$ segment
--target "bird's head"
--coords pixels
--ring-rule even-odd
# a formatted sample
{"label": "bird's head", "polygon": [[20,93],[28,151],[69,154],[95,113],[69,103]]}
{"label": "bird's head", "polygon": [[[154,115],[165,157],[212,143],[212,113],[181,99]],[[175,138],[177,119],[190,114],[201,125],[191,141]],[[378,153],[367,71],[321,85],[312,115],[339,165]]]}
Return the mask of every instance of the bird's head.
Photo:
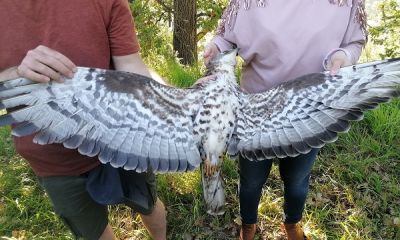
{"label": "bird's head", "polygon": [[233,74],[236,63],[236,57],[239,50],[238,48],[223,52],[214,57],[207,66],[208,71],[211,75],[212,74],[223,71],[232,72]]}

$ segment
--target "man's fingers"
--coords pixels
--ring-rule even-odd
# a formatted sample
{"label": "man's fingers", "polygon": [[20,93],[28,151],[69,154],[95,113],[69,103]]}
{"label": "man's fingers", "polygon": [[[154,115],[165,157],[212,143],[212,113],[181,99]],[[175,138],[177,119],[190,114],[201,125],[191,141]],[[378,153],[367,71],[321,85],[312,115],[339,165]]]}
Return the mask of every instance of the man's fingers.
{"label": "man's fingers", "polygon": [[41,62],[35,61],[27,64],[27,67],[32,71],[37,72],[37,73],[48,77],[53,80],[60,81],[61,81],[61,76],[56,70]]}
{"label": "man's fingers", "polygon": [[43,54],[42,52],[38,52],[36,58],[39,62],[47,66],[52,69],[56,72],[58,72],[57,76],[55,75],[49,75],[52,79],[57,81],[61,80],[61,78],[60,74],[69,78],[72,78],[74,74],[72,70],[73,69],[68,68],[67,66],[57,59],[50,55]]}
{"label": "man's fingers", "polygon": [[53,53],[52,57],[53,56],[64,64],[67,68],[72,70],[72,72],[76,72],[77,71],[76,66],[71,60],[62,54],[53,50],[51,50]]}
{"label": "man's fingers", "polygon": [[76,65],[68,58],[62,54],[56,51],[51,49],[44,46],[40,46],[36,49],[43,55],[50,57],[64,65],[64,67],[60,69],[55,69],[59,71],[64,75],[69,77],[68,72],[63,72],[65,68],[68,69],[69,72],[76,72]]}
{"label": "man's fingers", "polygon": [[41,75],[43,75],[49,78],[50,79],[59,80],[61,76],[54,70],[50,67],[47,65],[51,65],[53,64],[49,64],[50,60],[47,59],[46,55],[42,55],[39,51],[31,50],[32,51],[28,51],[27,55],[23,60],[19,68],[19,73],[23,75],[22,76],[30,78],[26,74],[30,73],[31,72],[35,72]]}
{"label": "man's fingers", "polygon": [[18,75],[38,82],[47,82],[53,80],[63,82],[64,78],[61,76],[72,78],[74,73],[77,70],[75,64],[65,56],[58,52],[49,48],[40,45],[34,49],[27,52],[25,57],[20,64],[17,69]]}
{"label": "man's fingers", "polygon": [[50,79],[49,77],[38,73],[30,69],[25,66],[20,66],[17,68],[17,72],[19,76],[22,76],[36,82],[41,82],[45,83],[50,81]]}

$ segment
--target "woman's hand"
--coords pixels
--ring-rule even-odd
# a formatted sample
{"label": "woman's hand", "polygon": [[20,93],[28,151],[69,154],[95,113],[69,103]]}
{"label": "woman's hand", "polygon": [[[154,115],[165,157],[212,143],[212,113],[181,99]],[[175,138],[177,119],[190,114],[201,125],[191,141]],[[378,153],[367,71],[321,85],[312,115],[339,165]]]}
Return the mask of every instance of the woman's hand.
{"label": "woman's hand", "polygon": [[218,54],[220,53],[220,52],[216,44],[212,42],[211,42],[207,44],[203,53],[203,60],[206,67],[212,59]]}
{"label": "woman's hand", "polygon": [[331,75],[335,75],[341,67],[352,65],[350,58],[347,55],[344,51],[340,50],[339,50],[334,53],[331,56],[326,65],[327,69],[328,70],[329,70]]}
{"label": "woman's hand", "polygon": [[41,45],[29,51],[28,51],[21,63],[17,68],[17,72],[19,77],[23,77],[37,82],[49,82],[50,80],[54,80],[59,82],[63,82],[63,76],[71,79],[76,71],[76,66],[72,61],[62,54],[54,50]]}
{"label": "woman's hand", "polygon": [[217,78],[216,77],[215,75],[208,75],[210,76],[206,76],[201,78],[196,81],[193,85],[201,84],[207,81],[211,81],[209,80],[213,81]]}

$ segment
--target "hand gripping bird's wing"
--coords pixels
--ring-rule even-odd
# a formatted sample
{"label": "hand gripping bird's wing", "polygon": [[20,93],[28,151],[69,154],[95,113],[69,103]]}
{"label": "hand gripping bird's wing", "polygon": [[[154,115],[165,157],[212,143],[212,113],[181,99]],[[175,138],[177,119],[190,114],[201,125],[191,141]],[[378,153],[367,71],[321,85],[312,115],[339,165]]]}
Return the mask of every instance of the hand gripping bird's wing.
{"label": "hand gripping bird's wing", "polygon": [[81,154],[92,156],[98,155],[101,162],[110,164],[115,167],[123,167],[127,170],[146,171],[150,166],[153,171],[164,172],[170,172],[191,170],[198,166],[201,162],[197,144],[193,139],[192,130],[192,118],[196,113],[201,95],[201,91],[194,89],[178,89],[162,85],[149,78],[136,74],[114,71],[97,69],[79,68],[73,79],[68,79],[63,83],[52,82],[45,84],[34,83],[24,79],[18,79],[5,82],[0,85],[0,109],[7,108],[23,107],[6,115],[0,116],[0,126],[11,124],[16,124],[12,132],[16,136],[24,136],[37,133],[33,141],[39,144],[61,143],[67,148],[78,149]]}
{"label": "hand gripping bird's wing", "polygon": [[236,131],[228,148],[228,153],[233,154],[238,152],[253,160],[268,159],[278,157],[295,156],[309,152],[313,148],[318,148],[337,139],[337,133],[349,131],[350,121],[362,120],[364,111],[375,108],[379,103],[386,102],[392,97],[399,96],[400,74],[400,60],[387,60],[366,64],[362,64],[344,68],[340,70],[339,75],[331,76],[327,73],[318,73],[307,75],[281,85],[266,92],[257,94],[243,94],[241,99],[242,103],[241,110],[238,114]]}

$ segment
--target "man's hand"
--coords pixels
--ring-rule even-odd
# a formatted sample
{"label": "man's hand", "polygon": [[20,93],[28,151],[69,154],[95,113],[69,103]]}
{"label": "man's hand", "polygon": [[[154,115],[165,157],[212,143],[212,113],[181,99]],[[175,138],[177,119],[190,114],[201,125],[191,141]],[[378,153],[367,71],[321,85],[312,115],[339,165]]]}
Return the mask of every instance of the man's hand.
{"label": "man's hand", "polygon": [[76,66],[72,61],[62,54],[54,50],[41,45],[29,51],[28,51],[21,63],[17,68],[17,72],[19,76],[38,82],[49,82],[50,80],[54,80],[59,82],[63,82],[63,76],[71,79],[76,71]]}
{"label": "man's hand", "polygon": [[328,61],[327,64],[327,69],[330,70],[330,74],[333,75],[335,75],[341,67],[352,65],[351,61],[344,51],[339,50],[332,54],[332,55]]}
{"label": "man's hand", "polygon": [[211,42],[207,44],[203,53],[203,60],[206,67],[212,59],[218,54],[220,53],[220,52],[216,44],[212,42]]}

